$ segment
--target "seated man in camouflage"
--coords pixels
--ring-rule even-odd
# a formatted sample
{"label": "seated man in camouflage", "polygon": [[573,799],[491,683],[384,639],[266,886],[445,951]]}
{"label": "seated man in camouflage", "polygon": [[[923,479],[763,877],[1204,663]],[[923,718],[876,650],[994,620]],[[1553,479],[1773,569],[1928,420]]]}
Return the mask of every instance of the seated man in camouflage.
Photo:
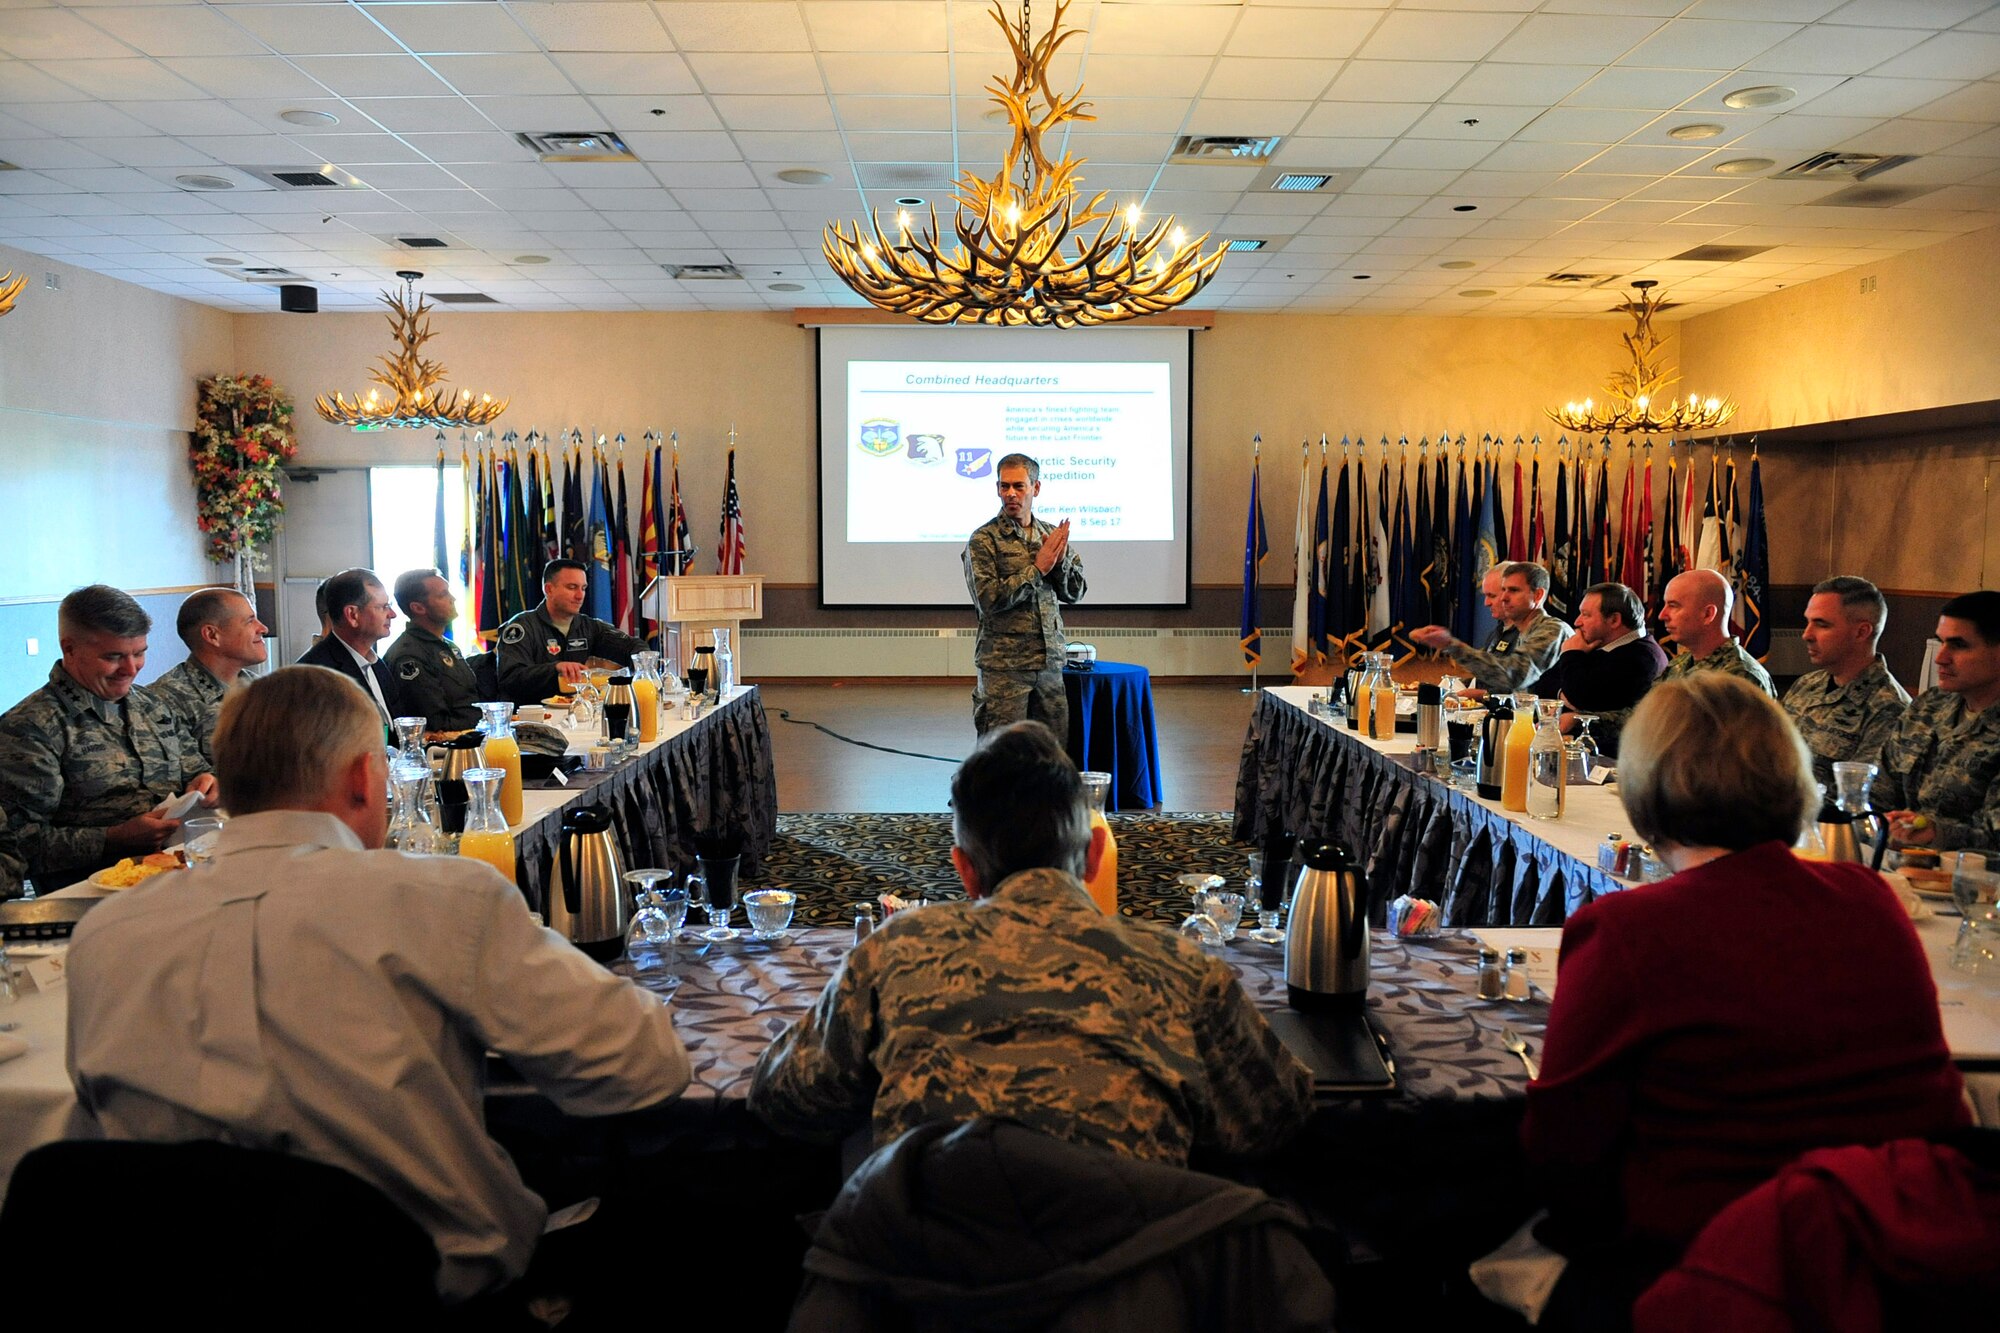
{"label": "seated man in camouflage", "polygon": [[433,567],[403,572],[395,581],[394,596],[407,618],[406,628],[382,657],[399,684],[399,707],[412,716],[424,716],[429,731],[465,731],[480,725],[478,684],[472,667],[446,636],[459,611],[448,582]]}
{"label": "seated man in camouflage", "polygon": [[1659,677],[1661,682],[1678,679],[1697,672],[1716,670],[1740,676],[1774,697],[1776,693],[1768,671],[1730,636],[1730,615],[1732,596],[1728,583],[1713,569],[1696,569],[1675,576],[1665,588],[1661,613],[1662,626],[1680,650]]}
{"label": "seated man in camouflage", "polygon": [[128,594],[108,586],[94,585],[73,591],[60,603],[58,629],[62,658],[52,667],[48,683],[0,717],[0,812],[5,814],[8,840],[27,874],[44,889],[58,889],[126,856],[157,852],[180,823],[150,812],[162,802],[185,791],[199,793],[207,806],[215,803],[215,780],[194,744],[167,710],[132,685],[144,663],[151,618]]}
{"label": "seated man in camouflage", "polygon": [[1781,701],[1812,754],[1815,779],[1830,793],[1836,790],[1831,765],[1844,761],[1874,762],[1910,706],[1910,696],[1890,673],[1876,646],[1887,619],[1887,602],[1872,582],[1853,576],[1839,576],[1816,584],[1806,607],[1803,643],[1816,670],[1797,679]]}
{"label": "seated man in camouflage", "polygon": [[248,599],[234,589],[200,588],[184,600],[177,615],[176,630],[190,655],[144,690],[174,715],[184,731],[191,736],[205,763],[212,762],[212,741],[225,691],[253,680],[250,668],[264,664],[268,656],[265,627]]}
{"label": "seated man in camouflage", "polygon": [[1416,629],[1409,634],[1412,644],[1446,652],[1456,665],[1471,673],[1480,692],[1504,694],[1527,689],[1556,664],[1572,627],[1543,611],[1550,587],[1549,572],[1534,562],[1514,562],[1501,567],[1500,595],[1490,604],[1501,625],[1486,648],[1475,648],[1454,637],[1446,627],[1434,625]]}
{"label": "seated man in camouflage", "polygon": [[1893,836],[1900,842],[1943,849],[2000,847],[2000,705],[2000,592],[1986,590],[1965,594],[1945,602],[1938,623],[1937,686],[1918,697],[1884,746],[1879,761],[1881,771],[1870,795],[1875,808],[1889,810]]}
{"label": "seated man in camouflage", "polygon": [[1101,856],[1105,838],[1090,827],[1079,774],[1046,726],[1030,720],[986,734],[953,778],[954,862],[970,899],[900,914],[855,946],[810,1012],[780,1035],[759,1061],[749,1098],[751,1110],[780,1133],[830,1141],[868,1127],[878,1148],[925,1122],[1006,1116],[1052,1136],[1148,1160],[1183,1165],[1194,1146],[1243,1155],[1276,1148],[1304,1123],[1310,1108],[1310,1075],[1271,1032],[1226,964],[1159,925],[1099,912],[1078,880]]}

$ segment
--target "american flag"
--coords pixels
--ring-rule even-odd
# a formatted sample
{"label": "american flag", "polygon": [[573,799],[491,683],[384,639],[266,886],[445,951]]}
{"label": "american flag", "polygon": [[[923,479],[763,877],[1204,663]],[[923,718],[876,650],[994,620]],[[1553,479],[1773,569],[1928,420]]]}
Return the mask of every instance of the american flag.
{"label": "american flag", "polygon": [[739,574],[743,572],[743,563],[746,550],[743,517],[735,478],[734,459],[735,450],[731,449],[728,455],[727,476],[720,528],[720,538],[718,548],[718,574]]}

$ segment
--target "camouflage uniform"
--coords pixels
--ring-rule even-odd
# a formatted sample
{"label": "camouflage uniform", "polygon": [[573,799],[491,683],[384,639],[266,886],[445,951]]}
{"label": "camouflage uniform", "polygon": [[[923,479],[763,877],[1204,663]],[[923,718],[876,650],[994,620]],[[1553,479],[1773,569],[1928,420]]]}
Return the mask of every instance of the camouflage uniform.
{"label": "camouflage uniform", "polygon": [[510,618],[499,630],[495,663],[501,693],[517,704],[534,703],[558,693],[560,681],[557,662],[585,663],[591,656],[629,664],[633,653],[646,647],[644,642],[622,633],[607,622],[580,613],[561,631],[548,615],[545,603]]}
{"label": "camouflage uniform", "polygon": [[1741,677],[1775,698],[1776,692],[1770,677],[1763,665],[1747,654],[1735,640],[1727,638],[1710,654],[1698,659],[1684,649],[1676,653],[1660,676],[1657,683],[1664,683],[1704,671],[1719,671]]}
{"label": "camouflage uniform", "polygon": [[1068,550],[1046,576],[1035,567],[1035,556],[1053,525],[1036,518],[1026,530],[1002,513],[975,530],[961,554],[966,583],[980,616],[975,661],[979,676],[974,695],[976,729],[981,735],[992,728],[1030,717],[1047,723],[1060,742],[1068,739],[1068,711],[1062,676],[1066,638],[1058,603],[1077,603],[1087,590],[1081,563],[1074,550]]}
{"label": "camouflage uniform", "polygon": [[1878,762],[1881,772],[1871,792],[1871,802],[1879,809],[1912,809],[1927,815],[1937,828],[1931,848],[2000,847],[2000,704],[1968,714],[1962,695],[1934,688],[1918,696],[1883,747]]}
{"label": "camouflage uniform", "polygon": [[204,762],[213,765],[212,744],[221,704],[227,690],[249,684],[255,677],[247,670],[240,671],[227,687],[195,659],[190,656],[144,688],[144,692],[173,716],[184,733],[192,739]]}
{"label": "camouflage uniform", "polygon": [[878,1148],[924,1122],[1003,1115],[1064,1140],[1101,1146],[1136,1158],[1182,1164],[1194,1146],[1241,1154],[1273,1149],[1303,1124],[1311,1109],[1311,1075],[1276,1039],[1226,964],[1157,925],[1098,912],[1074,877],[1050,868],[1014,874],[981,901],[938,905],[897,917],[854,948],[809,1013],[781,1034],[758,1061],[749,1098],[752,1111],[782,1134],[831,1141],[871,1123]]}
{"label": "camouflage uniform", "polygon": [[429,630],[411,622],[382,657],[399,686],[399,705],[411,716],[425,716],[428,731],[465,731],[480,723],[478,687],[474,671],[454,645]]}
{"label": "camouflage uniform", "polygon": [[1896,729],[1910,705],[1910,696],[1889,672],[1883,657],[1877,653],[1870,665],[1844,686],[1836,685],[1829,670],[1814,671],[1797,679],[1785,694],[1782,702],[1812,754],[1815,779],[1825,785],[1828,794],[1835,792],[1832,764],[1844,761],[1875,762],[1883,746]]}
{"label": "camouflage uniform", "polygon": [[1563,644],[1573,632],[1568,624],[1543,612],[1523,630],[1505,624],[1496,631],[1485,649],[1476,649],[1455,638],[1447,652],[1454,662],[1468,671],[1479,688],[1498,695],[1527,689],[1560,659]]}
{"label": "camouflage uniform", "polygon": [[30,877],[45,889],[60,888],[114,862],[118,856],[106,846],[105,829],[146,811],[182,791],[193,777],[209,769],[176,719],[143,690],[132,690],[123,701],[106,701],[77,686],[59,662],[51,670],[49,683],[0,717],[0,810],[5,812],[11,842]]}
{"label": "camouflage uniform", "polygon": [[7,822],[4,809],[0,809],[0,901],[21,895],[25,874],[23,863],[7,835]]}

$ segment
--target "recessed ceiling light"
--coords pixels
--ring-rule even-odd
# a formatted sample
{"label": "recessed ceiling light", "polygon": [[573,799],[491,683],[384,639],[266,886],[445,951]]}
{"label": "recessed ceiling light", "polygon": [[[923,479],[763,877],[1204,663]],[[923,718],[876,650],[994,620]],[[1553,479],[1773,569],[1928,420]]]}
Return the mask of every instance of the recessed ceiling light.
{"label": "recessed ceiling light", "polygon": [[191,173],[178,175],[174,178],[175,182],[187,190],[206,191],[229,190],[235,188],[235,183],[228,179],[208,174]]}
{"label": "recessed ceiling light", "polygon": [[805,290],[804,285],[799,283],[785,282],[778,282],[770,285],[769,290],[776,292],[796,292]]}
{"label": "recessed ceiling light", "polygon": [[550,256],[536,254],[524,254],[515,256],[513,262],[520,265],[533,265],[550,263]]}
{"label": "recessed ceiling light", "polygon": [[1356,274],[1352,276],[1353,280],[1368,280],[1372,279],[1373,274]]}
{"label": "recessed ceiling light", "polygon": [[1461,213],[1477,211],[1478,205],[1462,204],[1454,206],[1452,211]]}
{"label": "recessed ceiling light", "polygon": [[901,208],[909,208],[922,207],[927,204],[927,200],[913,196],[898,197],[894,202]]}
{"label": "recessed ceiling light", "polygon": [[338,116],[324,111],[308,109],[289,109],[279,113],[279,118],[292,125],[304,127],[324,127],[339,124]]}
{"label": "recessed ceiling light", "polygon": [[1775,85],[1760,85],[1739,89],[1726,94],[1722,104],[1732,109],[1743,110],[1779,105],[1792,100],[1797,94],[1793,88]]}
{"label": "recessed ceiling light", "polygon": [[1476,266],[1476,261],[1466,260],[1443,261],[1439,266],[1444,269],[1453,270],[1469,269]]}
{"label": "recessed ceiling light", "polygon": [[239,259],[225,256],[210,256],[204,262],[215,266],[232,267],[241,266],[243,261]]}
{"label": "recessed ceiling light", "polygon": [[1751,157],[1723,161],[1712,167],[1712,173],[1733,176],[1752,175],[1769,169],[1776,165],[1775,161],[1769,158]]}
{"label": "recessed ceiling light", "polygon": [[1725,126],[1713,123],[1691,123],[1674,127],[1667,132],[1670,138],[1682,141],[1690,141],[1703,140],[1715,137],[1725,132]]}
{"label": "recessed ceiling light", "polygon": [[828,184],[832,178],[829,172],[812,168],[789,168],[777,172],[777,178],[785,183],[804,186],[815,186]]}
{"label": "recessed ceiling light", "polygon": [[1497,295],[1497,291],[1493,289],[1467,289],[1459,293],[1462,297],[1471,298],[1485,298]]}

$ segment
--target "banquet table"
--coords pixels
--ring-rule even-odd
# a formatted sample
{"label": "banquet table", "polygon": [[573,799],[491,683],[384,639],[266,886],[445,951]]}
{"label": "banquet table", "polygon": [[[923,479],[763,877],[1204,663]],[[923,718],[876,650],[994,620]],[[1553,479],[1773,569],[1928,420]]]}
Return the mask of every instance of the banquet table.
{"label": "banquet table", "polygon": [[1269,828],[1341,839],[1361,857],[1367,876],[1372,918],[1379,922],[1385,903],[1405,892],[1439,902],[1450,926],[1557,926],[1578,907],[1630,884],[1598,868],[1595,850],[1607,834],[1636,838],[1612,787],[1572,786],[1562,820],[1538,821],[1413,770],[1414,734],[1377,741],[1347,729],[1343,718],[1311,714],[1308,687],[1268,687],[1258,697],[1244,745],[1237,783],[1234,837],[1256,846]]}
{"label": "banquet table", "polygon": [[1154,809],[1163,799],[1154,712],[1149,673],[1144,666],[1099,660],[1089,669],[1065,668],[1063,675],[1069,710],[1067,751],[1081,770],[1105,772],[1113,777],[1106,804],[1109,810]]}

